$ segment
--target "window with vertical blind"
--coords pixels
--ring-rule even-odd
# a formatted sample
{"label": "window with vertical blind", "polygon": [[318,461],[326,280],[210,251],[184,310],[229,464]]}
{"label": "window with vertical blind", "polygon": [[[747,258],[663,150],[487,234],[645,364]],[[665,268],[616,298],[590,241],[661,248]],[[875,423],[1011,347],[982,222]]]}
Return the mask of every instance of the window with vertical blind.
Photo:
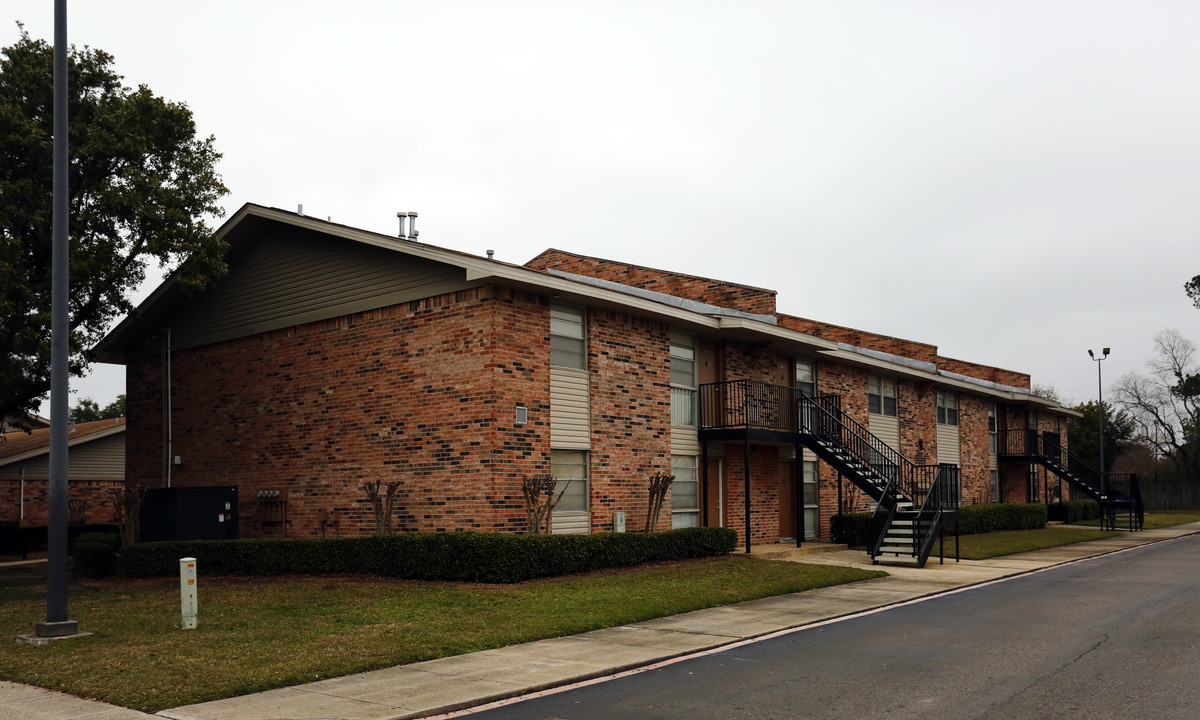
{"label": "window with vertical blind", "polygon": [[815,396],[815,377],[814,364],[811,359],[803,358],[797,358],[795,362],[795,383],[796,387],[804,396],[811,397]]}
{"label": "window with vertical blind", "polygon": [[671,487],[672,501],[671,505],[672,519],[672,528],[694,527],[699,525],[698,459],[696,456],[688,456],[672,455],[672,474],[674,478]]}
{"label": "window with vertical blind", "polygon": [[998,451],[998,410],[996,404],[992,403],[989,408],[988,413],[989,451],[990,455],[996,455]]}
{"label": "window with vertical blind", "polygon": [[697,391],[695,350],[694,341],[690,336],[672,332],[670,338],[671,425],[676,426],[697,426]]}
{"label": "window with vertical blind", "polygon": [[581,308],[559,305],[552,305],[550,309],[551,364],[556,366],[585,369],[587,357],[584,312]]}
{"label": "window with vertical blind", "polygon": [[817,469],[817,461],[805,461],[802,466],[804,529],[805,539],[818,537],[819,527],[819,491]]}
{"label": "window with vertical blind", "polygon": [[551,473],[556,480],[555,497],[562,495],[554,509],[554,513],[573,512],[586,512],[588,508],[588,473],[587,452],[575,450],[551,450]]}

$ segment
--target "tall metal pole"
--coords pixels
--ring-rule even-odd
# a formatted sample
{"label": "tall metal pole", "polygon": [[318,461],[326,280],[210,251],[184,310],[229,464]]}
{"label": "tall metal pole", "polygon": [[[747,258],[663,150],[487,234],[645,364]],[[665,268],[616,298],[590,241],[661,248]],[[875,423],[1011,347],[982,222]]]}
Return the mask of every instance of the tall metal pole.
{"label": "tall metal pole", "polygon": [[1101,497],[1106,499],[1106,474],[1104,458],[1104,409],[1102,395],[1102,362],[1110,353],[1110,348],[1104,347],[1100,358],[1094,355],[1092,350],[1088,350],[1089,357],[1097,363],[1098,375],[1098,400],[1099,430],[1100,490]]}
{"label": "tall metal pole", "polygon": [[78,630],[77,623],[68,619],[67,556],[68,489],[68,389],[69,331],[68,306],[69,288],[68,199],[68,156],[67,77],[68,57],[66,0],[55,0],[55,22],[53,78],[53,165],[52,198],[51,429],[50,435],[47,602],[46,620],[36,624],[35,633],[43,637],[56,637],[75,634]]}

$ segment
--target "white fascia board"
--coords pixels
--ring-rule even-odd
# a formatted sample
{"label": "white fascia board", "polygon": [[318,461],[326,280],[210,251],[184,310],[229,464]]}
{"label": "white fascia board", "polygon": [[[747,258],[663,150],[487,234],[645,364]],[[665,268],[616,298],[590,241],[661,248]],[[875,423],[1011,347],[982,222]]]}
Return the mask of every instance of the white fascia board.
{"label": "white fascia board", "polygon": [[1074,417],[1083,417],[1077,411],[1059,405],[1053,401],[1030,394],[1003,390],[945,376],[921,371],[908,366],[889,362],[843,349],[821,352],[822,357],[830,358],[847,364],[873,368],[895,375],[932,383],[938,386],[957,389],[973,394],[1013,402],[1036,404],[1047,410]]}

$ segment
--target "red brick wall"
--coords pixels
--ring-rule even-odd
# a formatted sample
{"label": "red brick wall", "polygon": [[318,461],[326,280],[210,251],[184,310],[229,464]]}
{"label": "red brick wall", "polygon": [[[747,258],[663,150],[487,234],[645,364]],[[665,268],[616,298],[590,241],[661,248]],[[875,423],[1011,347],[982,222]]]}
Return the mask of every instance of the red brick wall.
{"label": "red brick wall", "polygon": [[[49,505],[48,496],[48,482],[44,480],[25,479],[23,491],[20,479],[4,478],[0,480],[0,523],[20,523],[27,526],[43,526],[48,524]],[[70,502],[84,501],[84,523],[115,523],[115,512],[109,492],[109,488],[120,488],[123,483],[118,480],[70,480],[68,495]],[[24,498],[24,517],[22,521],[22,494]]]}
{"label": "red brick wall", "polygon": [[924,362],[935,363],[937,359],[937,346],[928,344],[879,334],[785,314],[777,314],[778,324],[782,327],[806,334],[837,342],[843,342],[855,346],[887,353]]}
{"label": "red brick wall", "polygon": [[[548,468],[548,309],[537,298],[485,287],[172,353],[173,452],[183,463],[172,468],[173,485],[240,485],[242,536],[283,535],[280,523],[264,522],[257,510],[256,492],[267,489],[288,491],[288,537],[320,535],[322,510],[329,512],[325,534],[356,534],[374,531],[373,515],[361,487],[367,480],[400,481],[395,525],[402,530],[518,530],[523,523],[519,478]],[[161,486],[161,404],[160,359],[156,356],[128,363],[129,413],[127,480],[131,485]],[[515,404],[529,407],[529,425],[514,426]]]}
{"label": "red brick wall", "polygon": [[584,256],[553,249],[548,249],[525,264],[525,267],[538,270],[554,269],[579,275],[601,279],[750,313],[774,315],[776,293],[770,290],[612,261]]}
{"label": "red brick wall", "polygon": [[[592,446],[590,457],[592,528],[611,532],[613,511],[626,511],[626,528],[643,529],[646,521],[649,476],[657,469],[670,474],[670,398],[669,335],[666,325],[607,310],[591,310],[588,315],[591,432]],[[659,518],[659,529],[671,529],[671,499],[668,494]]]}
{"label": "red brick wall", "polygon": [[[779,525],[779,482],[780,466],[778,446],[752,445],[750,456],[750,519],[752,544],[765,544],[778,543],[780,538]],[[746,491],[744,468],[745,445],[740,443],[725,443],[725,466],[726,478],[724,498],[726,526],[738,532],[740,549],[744,551],[746,519],[745,503]]]}
{"label": "red brick wall", "polygon": [[939,368],[946,371],[1012,387],[1030,389],[1031,376],[1028,374],[980,364],[944,357],[939,357],[935,360]]}
{"label": "red brick wall", "polygon": [[992,404],[990,400],[982,397],[959,393],[959,413],[960,461],[963,502],[990,502],[990,464],[988,418],[988,411]]}
{"label": "red brick wall", "polygon": [[928,465],[937,464],[936,409],[936,392],[932,383],[915,381],[908,379],[898,379],[898,415],[900,435],[900,453],[917,465]]}

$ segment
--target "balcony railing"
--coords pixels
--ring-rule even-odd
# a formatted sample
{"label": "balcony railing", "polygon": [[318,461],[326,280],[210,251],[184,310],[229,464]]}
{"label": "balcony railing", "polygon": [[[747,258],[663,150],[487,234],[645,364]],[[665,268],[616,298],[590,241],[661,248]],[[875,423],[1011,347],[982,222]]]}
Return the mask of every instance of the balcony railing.
{"label": "balcony railing", "polygon": [[700,390],[700,428],[705,429],[755,429],[794,432],[798,432],[797,407],[798,390],[757,381],[739,380],[701,385]]}

